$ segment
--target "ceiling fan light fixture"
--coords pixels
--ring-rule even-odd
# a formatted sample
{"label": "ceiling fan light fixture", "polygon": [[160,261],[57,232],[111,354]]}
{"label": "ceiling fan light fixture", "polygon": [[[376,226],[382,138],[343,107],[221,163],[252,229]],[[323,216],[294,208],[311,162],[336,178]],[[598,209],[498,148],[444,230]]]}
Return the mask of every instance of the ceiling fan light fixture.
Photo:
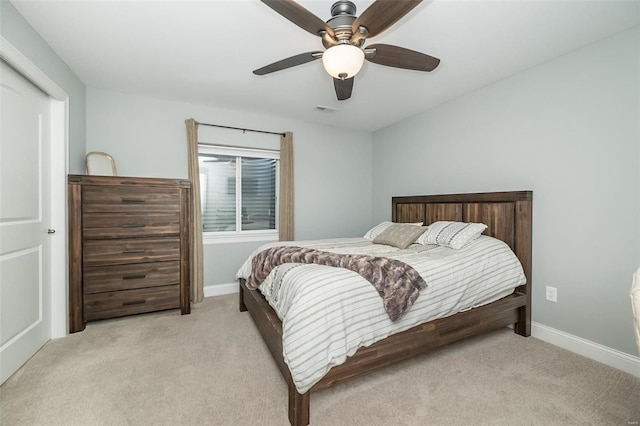
{"label": "ceiling fan light fixture", "polygon": [[365,57],[363,50],[355,46],[348,44],[341,44],[331,47],[325,51],[322,57],[323,65],[325,69],[332,77],[343,80],[355,76],[361,69],[363,65]]}

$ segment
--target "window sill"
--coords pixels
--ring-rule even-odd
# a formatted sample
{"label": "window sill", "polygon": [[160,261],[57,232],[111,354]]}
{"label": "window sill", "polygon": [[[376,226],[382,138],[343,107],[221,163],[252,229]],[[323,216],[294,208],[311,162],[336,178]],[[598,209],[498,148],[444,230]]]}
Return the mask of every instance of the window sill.
{"label": "window sill", "polygon": [[222,244],[227,244],[251,242],[273,242],[279,240],[279,236],[277,231],[268,231],[266,232],[246,232],[238,233],[234,232],[222,233],[203,233],[203,245]]}

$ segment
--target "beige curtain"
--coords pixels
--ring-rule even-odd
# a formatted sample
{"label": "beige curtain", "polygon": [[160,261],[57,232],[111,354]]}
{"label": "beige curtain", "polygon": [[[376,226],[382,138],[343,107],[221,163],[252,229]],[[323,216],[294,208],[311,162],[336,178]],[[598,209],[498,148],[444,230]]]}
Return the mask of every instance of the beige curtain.
{"label": "beige curtain", "polygon": [[190,228],[191,240],[191,301],[195,303],[201,302],[204,298],[203,287],[204,283],[203,262],[202,213],[201,207],[199,167],[198,156],[198,123],[193,119],[185,119],[187,133],[188,153],[188,171],[191,184]]}
{"label": "beige curtain", "polygon": [[294,241],[294,195],[293,172],[293,137],[291,132],[287,132],[281,137],[280,150],[280,167],[279,206],[279,241]]}

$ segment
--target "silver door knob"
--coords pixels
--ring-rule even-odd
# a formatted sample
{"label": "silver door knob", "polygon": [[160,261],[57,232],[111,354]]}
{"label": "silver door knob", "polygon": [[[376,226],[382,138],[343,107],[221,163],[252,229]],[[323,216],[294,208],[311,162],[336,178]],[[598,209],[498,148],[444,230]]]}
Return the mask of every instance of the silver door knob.
{"label": "silver door knob", "polygon": [[49,234],[54,234],[56,232],[55,229],[48,229],[47,232]]}

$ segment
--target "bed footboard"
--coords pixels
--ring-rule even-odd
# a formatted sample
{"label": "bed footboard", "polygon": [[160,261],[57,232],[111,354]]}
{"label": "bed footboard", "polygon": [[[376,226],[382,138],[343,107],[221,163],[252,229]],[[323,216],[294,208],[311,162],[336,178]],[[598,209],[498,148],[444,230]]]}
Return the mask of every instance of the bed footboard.
{"label": "bed footboard", "polygon": [[310,420],[310,390],[304,394],[299,394],[292,381],[288,383],[288,393],[289,397],[288,402],[288,416],[291,426],[305,426],[309,424]]}

